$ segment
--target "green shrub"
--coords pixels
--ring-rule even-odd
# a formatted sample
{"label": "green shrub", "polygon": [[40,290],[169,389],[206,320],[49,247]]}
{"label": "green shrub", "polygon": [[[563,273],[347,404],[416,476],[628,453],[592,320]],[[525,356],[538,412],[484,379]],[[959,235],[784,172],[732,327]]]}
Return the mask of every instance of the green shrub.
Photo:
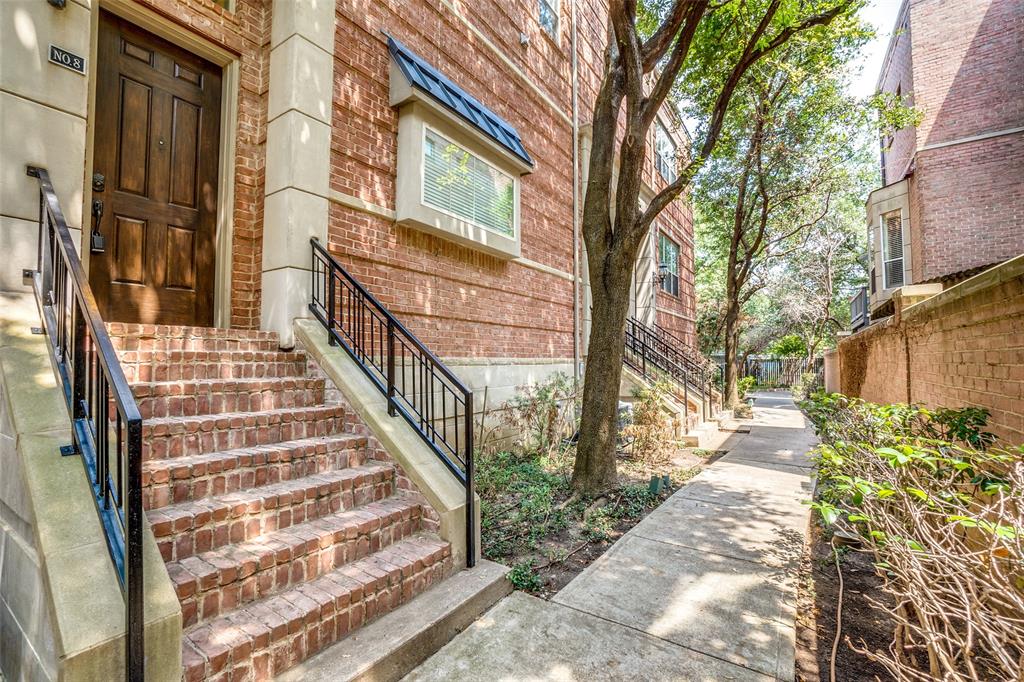
{"label": "green shrub", "polygon": [[517,434],[518,445],[524,451],[547,452],[561,444],[562,439],[572,434],[575,430],[580,396],[572,377],[560,372],[551,375],[547,380],[520,387],[516,395],[502,405],[502,422]]}
{"label": "green shrub", "polygon": [[756,378],[752,376],[747,376],[738,379],[737,386],[739,398],[744,399],[749,392],[756,386]]}
{"label": "green shrub", "polygon": [[671,421],[665,410],[666,398],[671,389],[667,383],[658,382],[649,387],[633,390],[634,400],[631,421],[621,430],[621,435],[630,440],[630,451],[633,456],[641,459],[650,464],[663,464],[669,460],[675,448]]}
{"label": "green shrub", "polygon": [[508,579],[516,589],[531,592],[539,590],[542,585],[539,577],[534,569],[532,561],[523,561],[514,565],[509,571],[507,575]]}

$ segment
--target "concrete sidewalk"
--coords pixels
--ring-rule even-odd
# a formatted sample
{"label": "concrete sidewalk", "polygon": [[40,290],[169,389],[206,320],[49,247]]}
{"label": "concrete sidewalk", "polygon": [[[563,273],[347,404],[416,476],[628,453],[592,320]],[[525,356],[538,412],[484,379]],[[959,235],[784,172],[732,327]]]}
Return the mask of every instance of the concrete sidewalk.
{"label": "concrete sidewalk", "polygon": [[786,393],[757,393],[750,433],[733,435],[722,448],[730,452],[711,465],[630,531],[548,602],[518,592],[506,598],[405,679],[417,680],[793,680],[796,576],[809,509],[801,502],[811,496],[810,463],[805,454],[816,443],[813,433]]}

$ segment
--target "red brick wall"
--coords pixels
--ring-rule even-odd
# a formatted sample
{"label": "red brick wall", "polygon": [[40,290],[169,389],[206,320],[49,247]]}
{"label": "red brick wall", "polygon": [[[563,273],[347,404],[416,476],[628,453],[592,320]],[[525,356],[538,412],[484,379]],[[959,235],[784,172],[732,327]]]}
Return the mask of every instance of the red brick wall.
{"label": "red brick wall", "polygon": [[[879,89],[884,92],[896,93],[900,92],[904,102],[909,106],[915,105],[913,62],[911,47],[912,38],[905,10],[898,17],[897,35],[893,37],[879,83]],[[882,148],[882,162],[883,186],[901,180],[905,175],[909,167],[916,149],[916,131],[911,125],[894,133],[890,146]]]}
{"label": "red brick wall", "polygon": [[917,130],[920,147],[1024,125],[1024,37],[1024,4],[1017,0],[910,0],[910,21],[913,31],[913,76],[915,103],[923,110],[923,119]]}
{"label": "red brick wall", "polygon": [[[388,103],[389,58],[381,28],[389,32],[514,126],[536,162],[534,172],[521,178],[521,256],[566,273],[572,273],[572,157],[570,19],[568,3],[562,3],[561,32],[557,44],[538,26],[536,3],[486,1],[458,4],[459,11],[554,102],[554,107],[517,75],[443,3],[420,0],[390,0],[362,5],[357,12],[339,2],[337,20],[331,172],[331,189],[389,209],[394,207],[398,116]],[[329,244],[340,260],[441,357],[571,358],[573,353],[573,284],[567,279],[485,254],[335,203],[330,209]],[[600,1],[579,4],[580,123],[585,125],[600,71],[605,27]],[[670,221],[692,234],[685,209],[676,209]],[[685,299],[692,307],[692,273],[688,274]],[[520,46],[520,31],[530,36],[529,45]],[[682,271],[692,270],[691,260],[684,258]]]}
{"label": "red brick wall", "polygon": [[920,280],[925,280],[1005,260],[1024,253],[1024,132],[920,152],[917,157],[916,185],[921,217],[918,223],[922,246]]}
{"label": "red brick wall", "polygon": [[231,326],[235,328],[256,329],[260,324],[260,274],[261,270],[265,151],[271,8],[271,0],[236,0],[234,11],[228,11],[211,0],[135,0],[210,41],[239,56],[238,116],[234,178],[234,203],[231,280]]}
{"label": "red brick wall", "polygon": [[1024,444],[1024,257],[1018,257],[891,318],[841,341],[839,347],[842,392],[876,402],[919,402],[931,406],[957,407],[970,406],[984,407],[991,411],[989,429],[1009,443]]}

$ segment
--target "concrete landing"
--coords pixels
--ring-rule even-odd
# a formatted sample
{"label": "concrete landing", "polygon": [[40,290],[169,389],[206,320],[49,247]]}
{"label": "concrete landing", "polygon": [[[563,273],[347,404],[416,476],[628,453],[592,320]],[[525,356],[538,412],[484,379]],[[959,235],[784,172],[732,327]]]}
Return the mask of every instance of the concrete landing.
{"label": "concrete landing", "polygon": [[416,680],[792,680],[794,671],[796,571],[809,511],[801,502],[812,495],[811,465],[806,455],[816,438],[787,394],[757,393],[749,434],[733,434],[722,447],[730,452],[716,461],[630,531],[548,603],[516,592],[497,606],[406,678]]}
{"label": "concrete landing", "polygon": [[505,566],[481,559],[474,568],[461,571],[414,599],[276,678],[280,682],[337,682],[358,680],[380,682],[399,679],[443,646],[498,601],[509,594],[512,588],[506,577],[508,570]]}

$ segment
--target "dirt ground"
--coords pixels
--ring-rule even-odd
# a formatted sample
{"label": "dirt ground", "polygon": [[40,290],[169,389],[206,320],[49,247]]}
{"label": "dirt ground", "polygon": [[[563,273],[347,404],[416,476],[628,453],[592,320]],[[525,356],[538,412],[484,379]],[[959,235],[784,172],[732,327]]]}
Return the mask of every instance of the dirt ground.
{"label": "dirt ground", "polygon": [[[799,575],[797,625],[796,679],[800,682],[831,681],[830,658],[835,636],[839,583],[833,551],[825,532],[817,521],[812,519],[807,534]],[[891,642],[894,625],[888,614],[870,603],[867,595],[886,604],[888,596],[881,591],[882,579],[878,576],[870,554],[846,548],[840,550],[840,563],[843,579],[842,637],[837,650],[835,682],[852,682],[893,679],[885,669],[851,647],[850,642],[859,648],[873,651],[886,650]]]}
{"label": "dirt ground", "polygon": [[[556,513],[544,515],[544,528],[528,542],[520,543],[501,555],[491,557],[511,566],[518,564],[530,565],[534,578],[528,576],[516,587],[548,600],[600,556],[618,539],[702,469],[726,452],[681,447],[672,456],[670,461],[652,465],[623,456],[619,462],[619,490],[597,500],[584,502],[574,498],[566,485],[552,490],[552,506]],[[662,484],[658,492],[640,499],[630,496],[630,490],[649,490],[651,476],[669,477],[669,485]],[[503,494],[491,501],[491,509],[504,510],[517,504],[518,500],[511,494]],[[499,518],[496,525],[500,527],[507,522]],[[488,553],[488,541],[485,535],[485,554]],[[605,517],[596,523],[597,516]],[[557,514],[558,520],[550,521]]]}

